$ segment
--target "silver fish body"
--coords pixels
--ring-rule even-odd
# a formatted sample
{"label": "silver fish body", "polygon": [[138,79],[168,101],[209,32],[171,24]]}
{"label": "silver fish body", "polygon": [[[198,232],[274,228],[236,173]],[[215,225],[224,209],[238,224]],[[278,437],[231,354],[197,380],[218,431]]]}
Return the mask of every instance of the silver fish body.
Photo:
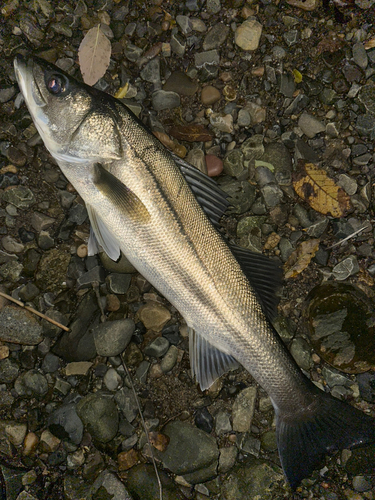
{"label": "silver fish body", "polygon": [[[254,290],[252,279],[238,260],[235,252],[216,229],[199,202],[176,160],[142,124],[116,99],[76,81],[52,65],[36,58],[25,60],[17,58],[15,62],[16,75],[30,112],[47,148],[86,203],[96,238],[111,258],[117,259],[121,250],[141,274],[161,292],[180,312],[191,330],[190,351],[192,369],[203,389],[209,387],[217,377],[239,362],[249,371],[270,396],[276,412],[279,453],[284,471],[293,488],[313,470],[324,453],[344,447],[350,447],[375,441],[375,429],[373,420],[347,405],[319,391],[301,372],[270,323],[264,305],[275,280],[271,276],[256,280],[260,290]],[[253,256],[254,264],[267,272],[275,268],[262,257]],[[303,460],[296,452],[297,447],[304,456]]]}

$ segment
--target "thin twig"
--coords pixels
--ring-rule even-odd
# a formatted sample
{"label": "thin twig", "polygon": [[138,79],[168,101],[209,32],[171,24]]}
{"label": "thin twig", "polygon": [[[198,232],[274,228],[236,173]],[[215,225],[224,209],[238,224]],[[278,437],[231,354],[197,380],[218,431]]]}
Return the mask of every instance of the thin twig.
{"label": "thin twig", "polygon": [[163,500],[162,484],[160,478],[156,464],[151,443],[149,437],[149,435],[140,405],[139,400],[129,371],[123,357],[123,355],[121,352],[120,357],[127,376],[130,382],[131,387],[136,401],[142,424],[145,432],[151,455],[151,459],[153,464],[159,487],[159,496],[160,500]]}
{"label": "thin twig", "polygon": [[347,241],[361,232],[370,226],[366,225],[361,228],[357,230],[351,234],[339,241],[332,245],[328,247],[327,248],[327,249],[331,249]]}
{"label": "thin twig", "polygon": [[40,317],[66,331],[70,331],[69,328],[54,320],[50,318],[44,314],[31,307],[26,305],[21,301],[16,299],[9,295],[2,292],[0,292],[0,296],[1,296],[15,303],[21,307],[34,314]]}

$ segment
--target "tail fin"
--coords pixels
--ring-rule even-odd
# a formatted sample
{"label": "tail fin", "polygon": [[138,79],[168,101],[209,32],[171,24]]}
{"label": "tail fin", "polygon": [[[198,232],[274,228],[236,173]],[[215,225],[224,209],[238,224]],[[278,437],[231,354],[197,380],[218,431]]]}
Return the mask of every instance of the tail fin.
{"label": "tail fin", "polygon": [[297,487],[301,480],[310,475],[318,466],[324,455],[341,449],[361,446],[375,442],[375,420],[349,405],[317,389],[314,403],[300,413],[292,415],[284,415],[281,411],[277,411],[277,437],[279,453],[283,469],[289,483],[293,490]]}

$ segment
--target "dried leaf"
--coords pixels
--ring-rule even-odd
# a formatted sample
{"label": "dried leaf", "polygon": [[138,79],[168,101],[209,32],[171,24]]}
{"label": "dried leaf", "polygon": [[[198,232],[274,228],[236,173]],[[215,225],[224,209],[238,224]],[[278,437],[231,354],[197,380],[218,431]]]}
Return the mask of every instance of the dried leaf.
{"label": "dried leaf", "polygon": [[128,470],[134,466],[135,465],[136,465],[139,459],[139,454],[136,450],[132,449],[131,450],[124,452],[119,453],[117,458],[118,460],[118,465],[119,471],[124,471]]}
{"label": "dried leaf", "polygon": [[210,130],[206,129],[203,125],[197,124],[191,125],[177,125],[172,128],[169,132],[171,136],[179,140],[190,142],[204,142],[209,141],[213,138],[214,134]]}
{"label": "dried leaf", "polygon": [[297,248],[292,252],[284,266],[284,268],[286,271],[285,275],[285,279],[297,276],[299,274],[307,267],[311,260],[315,255],[319,248],[319,239],[312,239],[303,242],[299,244]]}
{"label": "dried leaf", "polygon": [[303,78],[302,74],[296,69],[293,69],[294,80],[297,84],[302,82]]}
{"label": "dried leaf", "polygon": [[163,452],[167,449],[170,439],[168,436],[157,432],[149,432],[149,440],[153,447],[162,452]]}
{"label": "dried leaf", "polygon": [[110,63],[111,49],[111,43],[100,28],[100,25],[97,26],[89,30],[80,45],[78,53],[80,67],[84,82],[89,85],[94,85],[105,73]]}
{"label": "dried leaf", "polygon": [[303,160],[298,163],[299,172],[294,176],[293,185],[297,194],[315,210],[323,214],[335,217],[344,217],[351,207],[350,198],[343,189],[336,185],[334,181],[330,178],[324,170],[320,169],[315,164],[305,163]]}
{"label": "dried leaf", "polygon": [[153,131],[153,133],[159,140],[164,146],[173,152],[182,159],[186,156],[187,152],[186,148],[182,145],[177,143],[172,139],[165,133],[157,131]]}
{"label": "dried leaf", "polygon": [[371,39],[366,41],[364,44],[364,48],[367,50],[368,50],[375,47],[375,37]]}

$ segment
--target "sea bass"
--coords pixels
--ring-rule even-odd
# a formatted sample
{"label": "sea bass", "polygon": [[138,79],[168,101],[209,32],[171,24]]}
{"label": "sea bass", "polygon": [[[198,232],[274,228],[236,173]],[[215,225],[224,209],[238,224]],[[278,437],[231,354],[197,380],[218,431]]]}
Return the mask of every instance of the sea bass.
{"label": "sea bass", "polygon": [[[191,368],[203,390],[209,387],[215,379],[238,363],[242,364],[269,395],[275,410],[278,448],[282,466],[289,484],[294,488],[318,466],[322,457],[328,452],[375,442],[375,420],[352,407],[321,391],[302,373],[271,324],[276,302],[274,290],[277,285],[277,268],[268,258],[228,244],[216,227],[227,206],[226,198],[213,182],[188,164],[174,157],[119,100],[77,81],[55,66],[35,57],[25,59],[19,56],[15,60],[15,73],[30,113],[46,147],[86,204],[95,238],[112,259],[116,260],[122,251],[137,270],[177,308],[189,326]],[[88,251],[95,252],[95,239],[91,237]]]}

